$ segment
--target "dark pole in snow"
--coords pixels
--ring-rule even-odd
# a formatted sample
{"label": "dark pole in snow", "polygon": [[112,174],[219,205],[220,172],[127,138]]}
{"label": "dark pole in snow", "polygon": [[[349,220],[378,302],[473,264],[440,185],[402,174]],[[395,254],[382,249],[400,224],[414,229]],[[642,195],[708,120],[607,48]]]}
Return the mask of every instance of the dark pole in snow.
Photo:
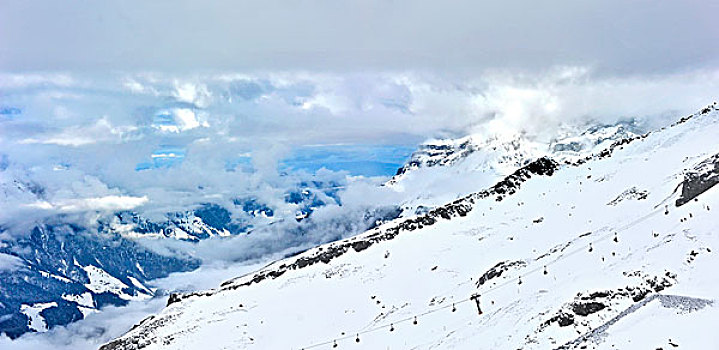
{"label": "dark pole in snow", "polygon": [[470,298],[470,299],[475,301],[478,310],[478,314],[480,315],[484,314],[483,313],[480,306],[480,301],[479,299],[480,295],[478,294],[473,294]]}

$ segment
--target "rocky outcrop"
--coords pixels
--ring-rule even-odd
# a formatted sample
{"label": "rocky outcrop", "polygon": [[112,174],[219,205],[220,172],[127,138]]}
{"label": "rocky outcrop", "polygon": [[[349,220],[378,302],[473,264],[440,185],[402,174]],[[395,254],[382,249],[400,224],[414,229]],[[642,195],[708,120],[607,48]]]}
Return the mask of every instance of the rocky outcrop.
{"label": "rocky outcrop", "polygon": [[522,267],[527,265],[524,261],[503,261],[498,263],[479,277],[478,281],[476,283],[477,289],[483,285],[490,280],[494,278],[500,277],[503,273],[507,271],[511,268],[517,268]]}
{"label": "rocky outcrop", "polygon": [[681,206],[694,199],[714,186],[719,182],[719,154],[715,154],[701,162],[692,169],[686,172],[682,184],[682,191],[681,195],[676,201],[676,206]]}
{"label": "rocky outcrop", "polygon": [[640,190],[635,187],[633,187],[626,190],[619,195],[614,199],[606,204],[608,205],[615,206],[621,202],[625,200],[643,200],[647,198],[649,193],[645,190]]}
{"label": "rocky outcrop", "polygon": [[[620,320],[639,310],[656,299],[659,299],[662,307],[677,309],[681,312],[691,312],[696,311],[713,304],[712,300],[688,297],[684,296],[672,295],[653,294],[653,295],[632,305],[601,325],[575,339],[560,346],[555,350],[578,349],[588,349],[587,342],[596,342],[607,330],[610,327]],[[676,345],[671,346],[676,347]]]}
{"label": "rocky outcrop", "polygon": [[578,320],[583,320],[585,326],[588,321],[583,319],[586,317],[604,310],[610,312],[615,307],[630,299],[634,303],[642,301],[651,294],[658,293],[673,285],[677,276],[667,271],[664,276],[642,276],[639,272],[625,273],[626,277],[642,277],[643,281],[637,285],[611,290],[598,291],[586,294],[580,292],[573,300],[562,307],[551,317],[540,325],[538,332],[542,331],[551,325],[556,323],[560,327],[575,325]]}

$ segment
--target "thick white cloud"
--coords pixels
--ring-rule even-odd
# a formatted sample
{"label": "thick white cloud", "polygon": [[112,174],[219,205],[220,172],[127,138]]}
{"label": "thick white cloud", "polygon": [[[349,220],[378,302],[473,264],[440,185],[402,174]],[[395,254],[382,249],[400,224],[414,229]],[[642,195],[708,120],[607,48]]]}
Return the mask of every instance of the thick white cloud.
{"label": "thick white cloud", "polygon": [[148,199],[146,196],[141,197],[123,196],[112,195],[110,196],[62,200],[56,203],[45,201],[26,204],[30,208],[45,210],[51,210],[58,211],[63,213],[72,212],[99,211],[104,212],[112,212],[117,211],[130,210],[147,203]]}
{"label": "thick white cloud", "polygon": [[5,254],[0,252],[0,272],[8,271],[12,271],[18,269],[22,267],[22,260],[12,255]]}
{"label": "thick white cloud", "polygon": [[[65,128],[57,132],[51,132],[20,140],[20,144],[52,144],[62,146],[80,146],[92,144],[100,142],[122,142],[124,138],[130,136],[133,132],[137,131],[137,127],[131,126],[114,127],[106,118],[101,118],[91,125],[77,125]],[[194,122],[199,126],[199,123],[193,120],[181,124],[186,127],[186,124]],[[60,118],[71,118],[71,116],[63,115]]]}
{"label": "thick white cloud", "polygon": [[15,178],[43,186],[43,196],[9,195],[2,200],[12,208],[0,213],[0,223],[21,218],[34,220],[54,212],[107,211],[139,207],[148,214],[156,216],[208,201],[227,204],[241,193],[282,199],[282,187],[294,180],[278,176],[277,164],[297,146],[329,144],[382,144],[413,145],[430,137],[459,136],[474,132],[486,136],[523,133],[530,137],[549,137],[563,124],[582,124],[589,121],[612,122],[622,118],[642,118],[652,121],[689,114],[718,98],[719,70],[703,70],[651,76],[605,77],[586,67],[556,67],[543,72],[519,74],[509,70],[497,70],[480,75],[455,78],[430,73],[329,73],[283,72],[247,74],[114,74],[103,77],[90,74],[4,74],[12,83],[0,88],[3,97],[1,108],[10,112],[0,115],[0,147],[7,170],[0,171],[0,182],[10,189]]}

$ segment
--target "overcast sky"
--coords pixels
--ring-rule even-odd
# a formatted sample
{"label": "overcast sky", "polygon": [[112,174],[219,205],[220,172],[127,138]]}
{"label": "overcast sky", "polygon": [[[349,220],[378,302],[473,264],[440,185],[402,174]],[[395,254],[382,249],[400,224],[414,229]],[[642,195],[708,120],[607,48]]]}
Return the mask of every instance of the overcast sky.
{"label": "overcast sky", "polygon": [[700,0],[589,1],[381,0],[342,1],[334,0],[248,1],[242,0],[108,1],[0,0],[0,69],[6,71],[47,70],[168,70],[172,71],[221,70],[390,70],[405,69],[456,72],[501,68],[532,70],[558,65],[589,66],[601,74],[653,74],[713,66],[719,62],[719,27],[716,15],[719,11],[719,2]]}

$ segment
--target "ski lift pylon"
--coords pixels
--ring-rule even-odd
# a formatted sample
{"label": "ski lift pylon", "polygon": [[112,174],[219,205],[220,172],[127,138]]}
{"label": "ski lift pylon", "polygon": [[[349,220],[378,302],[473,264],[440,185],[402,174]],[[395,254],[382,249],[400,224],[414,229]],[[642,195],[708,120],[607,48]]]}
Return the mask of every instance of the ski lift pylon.
{"label": "ski lift pylon", "polygon": [[482,316],[483,312],[480,305],[480,294],[473,294],[470,298],[470,299],[475,301],[478,310],[478,314]]}

